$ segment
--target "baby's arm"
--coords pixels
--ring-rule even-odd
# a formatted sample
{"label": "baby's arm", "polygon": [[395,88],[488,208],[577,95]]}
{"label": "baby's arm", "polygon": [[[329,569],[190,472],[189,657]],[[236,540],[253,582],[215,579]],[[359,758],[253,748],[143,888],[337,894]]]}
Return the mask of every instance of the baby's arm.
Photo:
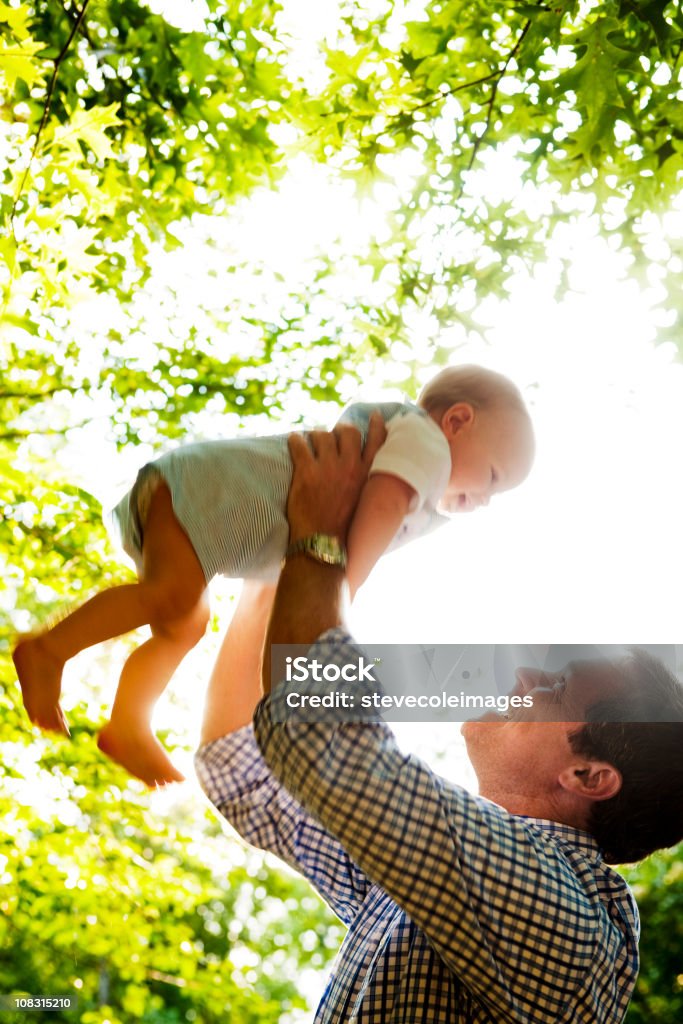
{"label": "baby's arm", "polygon": [[406,482],[393,474],[378,472],[371,475],[364,487],[350,528],[348,544],[348,579],[352,598],[365,580],[398,531],[416,496],[416,491]]}

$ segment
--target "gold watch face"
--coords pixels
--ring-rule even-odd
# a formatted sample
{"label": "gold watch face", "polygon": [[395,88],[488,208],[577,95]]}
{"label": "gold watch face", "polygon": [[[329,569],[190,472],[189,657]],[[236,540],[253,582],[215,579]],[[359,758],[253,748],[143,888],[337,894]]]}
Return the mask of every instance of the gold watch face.
{"label": "gold watch face", "polygon": [[298,554],[304,554],[324,564],[336,566],[345,567],[347,563],[346,549],[336,536],[322,534],[314,534],[294,542],[288,549],[285,557]]}
{"label": "gold watch face", "polygon": [[329,564],[344,564],[345,560],[345,556],[338,539],[332,536],[324,535],[315,535],[311,540],[311,552],[321,560]]}

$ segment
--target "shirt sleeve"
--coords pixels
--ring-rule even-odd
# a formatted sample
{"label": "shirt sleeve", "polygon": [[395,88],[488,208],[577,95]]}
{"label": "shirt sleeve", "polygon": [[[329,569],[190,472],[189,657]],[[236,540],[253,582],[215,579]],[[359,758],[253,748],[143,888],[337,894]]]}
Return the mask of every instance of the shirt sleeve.
{"label": "shirt sleeve", "polygon": [[451,464],[450,451],[444,435],[429,417],[411,412],[404,415],[396,415],[387,422],[387,436],[372,464],[369,474],[386,473],[399,477],[415,490],[417,497],[410,511],[418,511],[427,501],[434,505],[444,492],[450,476]]}
{"label": "shirt sleeve", "polygon": [[201,747],[195,755],[195,769],[202,789],[219,812],[246,841],[258,848],[276,855],[303,875],[317,890],[343,922],[349,926],[360,907],[371,884],[339,843],[326,832],[275,779],[263,759],[254,738],[252,726],[248,726]]}
{"label": "shirt sleeve", "polygon": [[[442,960],[490,1009],[495,1020],[562,1020],[568,1001],[592,966],[600,902],[591,905],[570,866],[549,840],[534,835],[519,818],[439,777],[417,758],[400,751],[389,728],[382,722],[348,721],[299,724],[278,714],[277,693],[289,684],[281,684],[256,708],[255,737],[274,775],[344,848],[366,876],[383,888],[421,930]],[[340,630],[331,630],[309,651],[309,658],[341,666],[358,660],[359,651]],[[353,683],[356,702],[368,683]]]}

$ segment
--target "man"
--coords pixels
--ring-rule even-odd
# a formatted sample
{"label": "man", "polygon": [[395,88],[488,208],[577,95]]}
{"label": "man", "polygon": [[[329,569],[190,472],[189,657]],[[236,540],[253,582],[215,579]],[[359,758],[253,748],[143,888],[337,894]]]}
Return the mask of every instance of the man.
{"label": "man", "polygon": [[[272,715],[282,683],[271,690],[267,657],[271,644],[313,644],[309,657],[342,665],[358,655],[342,627],[345,589],[342,559],[310,538],[321,534],[344,541],[358,494],[382,431],[374,424],[362,455],[358,435],[345,430],[311,436],[312,451],[301,437],[290,440],[295,469],[288,509],[292,542],[275,595],[267,638],[263,686],[265,695],[249,725],[258,697],[259,650],[272,593],[248,587],[233,620],[211,686],[197,770],[205,790],[220,812],[249,842],[278,854],[310,880],[350,929],[315,1017],[316,1024],[416,1024],[420,1022],[615,1023],[623,1019],[637,973],[638,912],[624,880],[606,864],[596,834],[614,860],[634,859],[683,836],[683,687],[654,659],[638,655],[619,663],[581,663],[553,676],[520,670],[516,690],[535,694],[534,710],[518,709],[508,721],[492,713],[462,729],[481,786],[479,798],[437,776],[418,760],[399,751],[387,726],[379,722],[295,724]],[[629,706],[632,719],[659,719],[652,724],[610,724],[615,701]],[[597,712],[608,721],[582,724]]]}

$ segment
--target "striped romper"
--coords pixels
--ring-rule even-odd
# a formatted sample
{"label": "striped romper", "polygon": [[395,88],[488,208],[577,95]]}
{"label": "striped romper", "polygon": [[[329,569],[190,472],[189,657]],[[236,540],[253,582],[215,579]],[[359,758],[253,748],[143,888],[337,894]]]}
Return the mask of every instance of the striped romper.
{"label": "striped romper", "polygon": [[[215,576],[276,580],[288,541],[289,529],[285,511],[292,470],[286,434],[200,442],[176,448],[141,468],[132,490],[114,507],[113,514],[124,548],[141,572],[144,525],[151,495],[160,481],[165,482],[170,490],[174,514],[188,536],[208,582]],[[446,519],[435,509],[450,477],[450,451],[441,430],[423,411],[409,403],[385,403],[355,403],[347,408],[339,421],[356,424],[365,439],[371,413],[379,410],[387,425],[388,436],[374,461],[370,472],[390,472],[406,480],[415,490],[418,497],[391,545],[390,550],[441,525]]]}

